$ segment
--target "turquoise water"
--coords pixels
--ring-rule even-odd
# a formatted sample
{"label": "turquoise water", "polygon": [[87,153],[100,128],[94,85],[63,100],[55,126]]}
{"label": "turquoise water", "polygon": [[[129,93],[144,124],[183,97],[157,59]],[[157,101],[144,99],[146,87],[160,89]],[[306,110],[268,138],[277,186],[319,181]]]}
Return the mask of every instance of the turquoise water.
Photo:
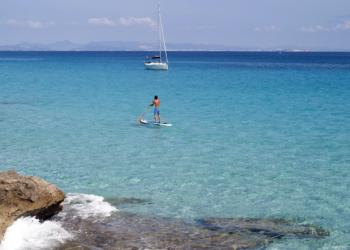
{"label": "turquoise water", "polygon": [[[331,232],[331,236],[321,240],[292,239],[270,245],[268,249],[350,249],[350,81],[350,53],[295,53],[169,52],[169,71],[149,71],[144,69],[143,60],[150,52],[0,52],[0,171],[15,169],[21,174],[38,176],[56,185],[66,192],[102,195],[107,198],[130,197],[150,200],[150,204],[118,208],[146,215],[156,215],[190,220],[203,217],[218,217],[285,218],[321,226]],[[154,94],[160,98],[162,122],[173,123],[172,127],[147,126],[136,122],[153,100]],[[145,114],[145,119],[153,119],[153,109]]]}

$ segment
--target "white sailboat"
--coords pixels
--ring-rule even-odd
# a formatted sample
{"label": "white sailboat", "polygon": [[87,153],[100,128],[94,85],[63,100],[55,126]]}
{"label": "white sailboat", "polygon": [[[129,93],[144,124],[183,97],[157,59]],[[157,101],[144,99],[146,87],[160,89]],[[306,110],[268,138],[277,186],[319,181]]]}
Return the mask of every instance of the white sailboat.
{"label": "white sailboat", "polygon": [[[161,21],[160,6],[158,6],[158,11],[159,15],[158,18],[158,22],[159,42],[159,57],[158,55],[154,56],[150,59],[147,58],[145,62],[145,65],[146,69],[155,70],[168,70],[168,60],[166,50],[164,35],[162,23]],[[162,37],[163,39],[164,49],[166,58],[166,62],[162,62],[161,47],[162,44],[161,43]]]}

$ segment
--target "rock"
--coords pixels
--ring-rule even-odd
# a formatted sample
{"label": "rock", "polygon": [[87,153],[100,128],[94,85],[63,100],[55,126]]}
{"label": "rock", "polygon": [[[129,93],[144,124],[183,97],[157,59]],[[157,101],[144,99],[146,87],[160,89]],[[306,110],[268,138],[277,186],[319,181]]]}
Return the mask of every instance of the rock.
{"label": "rock", "polygon": [[142,199],[132,198],[127,198],[123,197],[123,198],[106,199],[104,200],[112,205],[117,207],[121,205],[134,204],[150,203],[150,200],[148,199]]}
{"label": "rock", "polygon": [[330,233],[322,228],[318,226],[314,225],[302,225],[294,224],[291,220],[277,219],[265,219],[243,218],[204,218],[198,222],[200,222],[208,228],[212,230],[221,230],[233,232],[243,232],[243,231],[265,235],[269,237],[278,238],[286,237],[309,238],[320,238],[331,235]]}
{"label": "rock", "polygon": [[52,220],[58,220],[65,230],[75,232],[74,239],[66,242],[57,248],[57,250],[80,249],[83,247],[88,247],[85,249],[102,249],[106,250],[125,249],[175,249],[179,250],[198,249],[254,249],[264,246],[268,244],[268,238],[264,235],[241,232],[233,233],[217,230],[210,230],[196,223],[170,218],[137,215],[125,212],[118,212],[97,222],[95,218],[80,219],[73,214],[65,214],[65,217],[55,216]]}
{"label": "rock", "polygon": [[64,193],[54,185],[43,180],[37,177],[20,175],[14,170],[6,172],[0,172],[0,242],[1,242],[7,228],[19,217],[34,216],[41,220],[46,220],[63,210],[63,201],[66,197]]}
{"label": "rock", "polygon": [[[55,248],[56,250],[95,249],[113,250],[118,249],[174,249],[178,250],[199,249],[267,249],[269,244],[276,242],[280,243],[285,239],[294,239],[313,238],[322,240],[330,234],[319,226],[289,220],[270,218],[261,219],[249,218],[204,218],[194,221],[184,220],[176,218],[168,218],[160,216],[151,216],[134,214],[126,211],[118,211],[106,216],[95,215],[92,210],[91,216],[86,216],[73,207],[84,208],[87,199],[77,199],[72,202],[66,202],[63,213],[52,218],[53,221],[59,221],[61,226],[68,232],[74,232],[74,238]],[[120,198],[107,200],[116,204],[142,204],[145,200],[133,198]],[[100,209],[101,205],[95,207]]]}

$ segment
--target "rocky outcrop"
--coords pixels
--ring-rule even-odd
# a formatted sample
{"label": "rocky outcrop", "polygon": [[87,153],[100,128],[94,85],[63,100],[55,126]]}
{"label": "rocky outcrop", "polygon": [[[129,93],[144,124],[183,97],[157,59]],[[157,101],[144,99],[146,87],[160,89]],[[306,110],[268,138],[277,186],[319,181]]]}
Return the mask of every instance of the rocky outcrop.
{"label": "rocky outcrop", "polygon": [[0,242],[1,242],[7,228],[19,217],[34,216],[39,219],[42,220],[48,219],[62,210],[63,206],[63,201],[66,197],[64,193],[54,185],[43,180],[37,177],[20,175],[14,170],[6,172],[0,172]]}

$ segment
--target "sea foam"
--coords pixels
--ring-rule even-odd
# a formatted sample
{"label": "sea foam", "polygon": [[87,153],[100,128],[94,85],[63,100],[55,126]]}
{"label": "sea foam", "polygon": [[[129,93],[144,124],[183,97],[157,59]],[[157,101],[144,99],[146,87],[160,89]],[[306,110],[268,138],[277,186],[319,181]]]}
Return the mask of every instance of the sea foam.
{"label": "sea foam", "polygon": [[[46,221],[43,223],[33,217],[25,217],[18,219],[8,228],[0,245],[0,250],[34,250],[51,249],[73,238],[74,232],[69,232],[64,229],[59,221],[53,220]],[[64,208],[62,212],[55,216],[58,220],[63,219],[70,221],[71,218],[77,218],[94,220],[100,220],[110,216],[112,212],[117,211],[117,209],[104,200],[104,198],[100,196],[74,193],[68,193],[67,197],[64,201]]]}
{"label": "sea foam", "polygon": [[44,223],[40,223],[39,220],[32,217],[18,218],[7,230],[4,236],[4,238],[0,246],[0,250],[34,250],[49,249],[63,243],[69,239],[73,238],[73,235],[68,232],[63,228],[59,222],[49,221],[45,221]]}
{"label": "sea foam", "polygon": [[117,211],[117,209],[107,202],[103,201],[105,199],[100,196],[83,194],[73,193],[68,193],[66,198],[64,202],[64,211],[59,215],[63,217],[69,216],[67,217],[79,217],[83,219],[91,218],[98,219],[102,219],[110,216],[112,212]]}

